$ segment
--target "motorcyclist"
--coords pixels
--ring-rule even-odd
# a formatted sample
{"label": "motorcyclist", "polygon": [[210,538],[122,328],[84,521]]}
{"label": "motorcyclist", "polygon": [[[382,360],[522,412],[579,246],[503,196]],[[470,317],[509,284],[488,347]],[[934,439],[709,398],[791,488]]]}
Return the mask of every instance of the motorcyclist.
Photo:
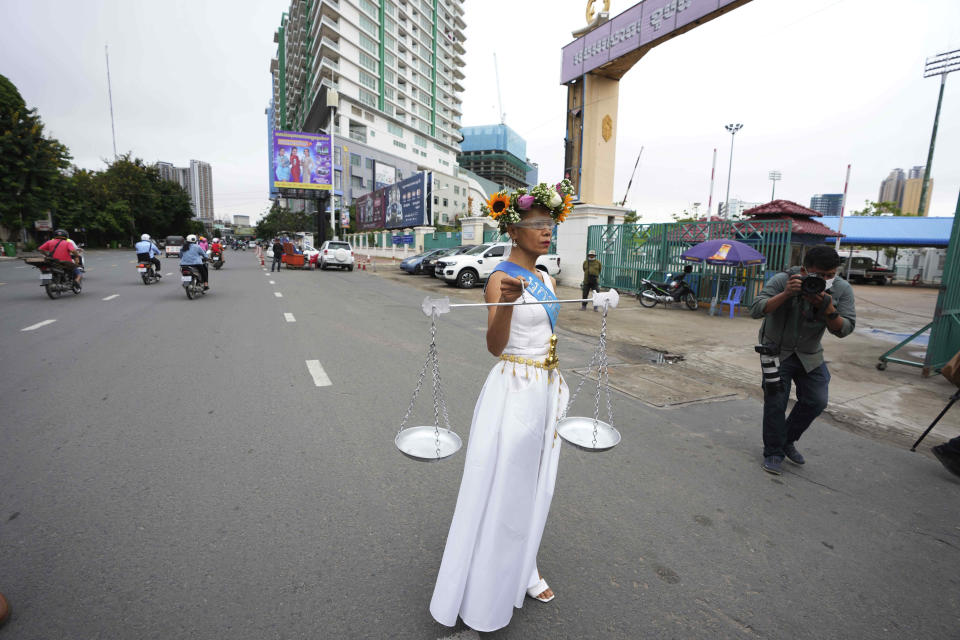
{"label": "motorcyclist", "polygon": [[180,266],[196,266],[200,273],[204,290],[209,289],[208,278],[208,268],[206,264],[207,259],[205,251],[200,247],[195,234],[188,235],[180,253]]}
{"label": "motorcyclist", "polygon": [[220,238],[214,237],[212,242],[210,246],[211,257],[215,255],[219,255],[222,264],[224,260],[223,252],[224,248],[220,241]]}
{"label": "motorcyclist", "polygon": [[154,266],[157,278],[162,277],[161,271],[161,264],[157,256],[161,254],[160,250],[152,240],[149,234],[143,233],[141,237],[140,241],[135,244],[135,249],[138,261],[142,263],[151,262]]}
{"label": "motorcyclist", "polygon": [[67,231],[63,229],[55,230],[53,238],[47,241],[38,247],[38,250],[49,257],[62,263],[70,263],[64,265],[66,269],[72,267],[76,286],[80,287],[83,271],[80,265],[81,258],[79,248],[68,237]]}
{"label": "motorcyclist", "polygon": [[198,241],[197,243],[200,248],[205,252],[208,250],[208,244],[207,240],[204,236],[200,236]]}

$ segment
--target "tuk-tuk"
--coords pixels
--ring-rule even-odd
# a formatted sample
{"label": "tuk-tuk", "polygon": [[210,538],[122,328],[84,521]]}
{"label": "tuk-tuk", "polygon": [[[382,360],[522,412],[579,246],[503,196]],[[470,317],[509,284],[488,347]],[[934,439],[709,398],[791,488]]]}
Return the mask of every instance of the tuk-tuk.
{"label": "tuk-tuk", "polygon": [[164,248],[165,257],[179,257],[181,248],[185,241],[183,236],[167,236]]}

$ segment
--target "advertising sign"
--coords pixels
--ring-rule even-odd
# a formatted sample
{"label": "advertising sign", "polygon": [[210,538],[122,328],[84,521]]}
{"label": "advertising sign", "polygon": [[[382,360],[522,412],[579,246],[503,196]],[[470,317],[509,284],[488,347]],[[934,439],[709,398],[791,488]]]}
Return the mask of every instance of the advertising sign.
{"label": "advertising sign", "polygon": [[396,181],[397,172],[396,167],[379,161],[375,161],[374,174],[375,189],[379,189],[386,186],[393,185]]}
{"label": "advertising sign", "polygon": [[318,190],[332,190],[332,169],[330,135],[283,131],[273,131],[272,143],[273,188],[281,189]]}
{"label": "advertising sign", "polygon": [[354,199],[357,211],[359,230],[411,228],[429,223],[429,212],[427,192],[428,173],[420,172],[406,179],[363,196]]}
{"label": "advertising sign", "polygon": [[580,76],[638,48],[672,36],[677,29],[685,28],[693,22],[703,18],[710,19],[719,15],[729,5],[739,6],[750,0],[644,0],[615,17],[610,21],[564,47],[562,53],[561,83],[566,84]]}

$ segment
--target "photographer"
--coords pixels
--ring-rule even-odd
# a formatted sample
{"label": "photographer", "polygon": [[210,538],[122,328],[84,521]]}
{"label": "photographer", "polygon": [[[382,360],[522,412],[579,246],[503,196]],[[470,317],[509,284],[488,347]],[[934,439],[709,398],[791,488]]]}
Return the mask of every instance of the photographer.
{"label": "photographer", "polygon": [[[751,317],[764,319],[760,329],[760,345],[755,349],[760,353],[764,372],[763,469],[770,473],[781,475],[784,456],[796,464],[804,464],[805,460],[794,444],[827,405],[830,376],[822,355],[821,337],[826,329],[841,339],[854,331],[856,318],[853,289],[844,279],[835,277],[842,260],[833,248],[818,245],[807,251],[802,266],[774,276],[768,281],[751,306]],[[785,416],[792,381],[796,386],[797,401],[789,416]]]}

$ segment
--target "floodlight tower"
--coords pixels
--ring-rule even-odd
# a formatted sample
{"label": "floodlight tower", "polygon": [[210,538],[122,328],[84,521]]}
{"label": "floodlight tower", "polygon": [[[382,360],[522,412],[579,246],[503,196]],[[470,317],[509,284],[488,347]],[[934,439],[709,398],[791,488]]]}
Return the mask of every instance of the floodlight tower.
{"label": "floodlight tower", "polygon": [[946,79],[947,75],[954,71],[960,70],[960,49],[936,55],[927,59],[924,71],[924,78],[940,75],[941,79],[939,94],[927,160],[922,183],[920,199],[917,214],[922,216],[926,206],[928,187],[940,114]]}
{"label": "floodlight tower", "polygon": [[775,198],[775,192],[776,182],[782,179],[782,175],[780,171],[770,171],[768,174],[768,179],[772,181],[773,185],[772,187],[771,200],[772,202]]}
{"label": "floodlight tower", "polygon": [[729,206],[729,198],[731,178],[732,168],[733,148],[735,135],[744,125],[740,123],[728,124],[724,126],[726,130],[731,133],[731,139],[730,156],[728,170],[728,181],[726,193],[724,218],[730,219]]}

